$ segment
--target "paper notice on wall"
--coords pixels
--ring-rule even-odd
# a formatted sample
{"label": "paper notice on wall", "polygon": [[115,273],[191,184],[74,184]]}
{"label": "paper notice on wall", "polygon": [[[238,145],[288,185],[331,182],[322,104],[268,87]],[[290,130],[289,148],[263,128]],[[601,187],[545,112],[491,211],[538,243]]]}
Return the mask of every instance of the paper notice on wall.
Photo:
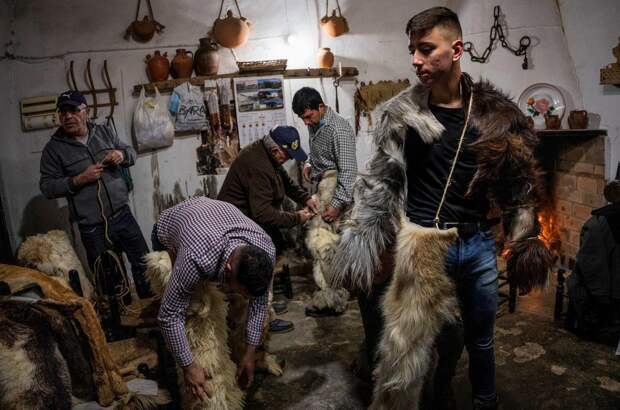
{"label": "paper notice on wall", "polygon": [[240,146],[243,147],[261,138],[268,133],[270,129],[277,125],[286,125],[286,117],[282,75],[270,75],[272,76],[249,77],[234,78],[234,87],[239,138]]}

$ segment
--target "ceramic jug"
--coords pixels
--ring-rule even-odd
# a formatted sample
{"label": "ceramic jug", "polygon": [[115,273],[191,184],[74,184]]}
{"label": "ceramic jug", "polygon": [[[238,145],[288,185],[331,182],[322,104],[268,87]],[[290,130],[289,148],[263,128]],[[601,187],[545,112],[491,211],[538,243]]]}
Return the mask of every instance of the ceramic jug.
{"label": "ceramic jug", "polygon": [[334,9],[331,16],[328,17],[327,14],[321,18],[321,25],[326,34],[330,35],[332,37],[336,37],[348,32],[349,30],[348,24],[346,19],[340,13],[339,8],[337,16],[337,9]]}
{"label": "ceramic jug", "polygon": [[143,20],[135,20],[132,24],[131,28],[133,37],[136,41],[147,42],[153,37],[156,30],[156,25],[154,21],[149,18],[149,16],[144,16]]}
{"label": "ceramic jug", "polygon": [[546,129],[552,130],[556,130],[560,129],[561,125],[561,118],[557,115],[545,115],[545,121]]}
{"label": "ceramic jug", "polygon": [[159,50],[156,50],[153,56],[149,55],[146,56],[147,69],[150,81],[152,82],[163,81],[167,79],[169,74],[170,68],[170,64],[167,58],[167,54],[165,51],[163,55],[161,55]]}
{"label": "ceramic jug", "polygon": [[171,63],[172,73],[173,78],[190,78],[193,70],[193,52],[182,49],[176,49],[176,54]]}
{"label": "ceramic jug", "polygon": [[223,19],[218,17],[214,23],[214,36],[217,43],[224,47],[233,48],[237,48],[243,46],[247,41],[249,36],[251,23],[246,18],[241,16],[238,18],[234,17],[232,11],[228,9],[227,13],[227,17]]}
{"label": "ceramic jug", "polygon": [[317,63],[320,68],[330,68],[333,66],[334,62],[334,55],[330,50],[330,48],[321,48],[317,54]]}
{"label": "ceramic jug", "polygon": [[206,76],[218,74],[220,57],[218,53],[218,45],[213,41],[211,37],[205,37],[200,39],[200,46],[194,55],[194,68],[196,75]]}
{"label": "ceramic jug", "polygon": [[588,126],[588,115],[587,111],[583,110],[574,110],[570,112],[568,119],[569,129],[586,129]]}

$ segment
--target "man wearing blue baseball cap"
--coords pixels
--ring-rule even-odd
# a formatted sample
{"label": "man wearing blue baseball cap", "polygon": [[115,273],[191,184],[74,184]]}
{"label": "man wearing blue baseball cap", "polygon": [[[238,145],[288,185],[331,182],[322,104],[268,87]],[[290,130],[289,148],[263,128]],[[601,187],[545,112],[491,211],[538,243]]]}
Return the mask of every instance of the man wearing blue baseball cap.
{"label": "man wearing blue baseball cap", "polygon": [[128,184],[121,171],[133,165],[137,154],[134,149],[119,139],[115,132],[109,126],[96,124],[89,122],[89,110],[86,99],[79,91],[71,90],[61,93],[57,100],[57,108],[61,124],[44,148],[40,162],[40,189],[45,196],[50,199],[63,197],[68,199],[71,221],[77,223],[90,267],[94,272],[96,261],[107,249],[118,248],[125,252],[130,262],[138,296],[143,298],[151,295],[150,288],[144,277],[145,266],[142,258],[148,251],[148,247],[140,229],[128,205]]}
{"label": "man wearing blue baseball cap", "polygon": [[[231,203],[264,229],[272,238],[278,255],[288,247],[280,229],[303,224],[318,211],[316,203],[309,193],[292,180],[282,165],[291,158],[301,163],[308,158],[300,144],[300,137],[296,128],[289,126],[276,126],[267,135],[243,149],[231,165],[217,199]],[[270,323],[270,331],[275,333],[293,330],[292,323],[278,319]],[[295,212],[285,211],[282,207],[285,196],[302,206],[307,207]]]}

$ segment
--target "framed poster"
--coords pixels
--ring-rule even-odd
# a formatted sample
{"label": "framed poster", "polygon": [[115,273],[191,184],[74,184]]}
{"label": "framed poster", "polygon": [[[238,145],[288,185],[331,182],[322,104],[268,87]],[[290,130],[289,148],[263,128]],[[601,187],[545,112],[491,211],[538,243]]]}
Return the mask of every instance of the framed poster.
{"label": "framed poster", "polygon": [[234,78],[234,89],[236,105],[237,122],[240,147],[250,144],[268,134],[269,130],[275,126],[286,124],[286,116],[282,75],[267,75],[269,76],[246,77]]}

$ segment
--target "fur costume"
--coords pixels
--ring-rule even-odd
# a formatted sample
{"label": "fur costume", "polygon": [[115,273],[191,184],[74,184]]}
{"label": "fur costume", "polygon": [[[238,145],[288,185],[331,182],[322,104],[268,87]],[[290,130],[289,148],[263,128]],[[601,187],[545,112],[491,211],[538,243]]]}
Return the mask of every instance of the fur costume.
{"label": "fur costume", "polygon": [[89,298],[93,290],[90,280],[88,280],[83,267],[76,253],[66,232],[62,230],[52,230],[44,234],[39,234],[28,237],[20,246],[17,253],[17,257],[19,264],[41,271],[58,280],[65,285],[69,287],[69,270],[76,270],[78,273],[84,297]]}
{"label": "fur costume", "polygon": [[[316,214],[310,221],[305,243],[313,256],[313,276],[315,283],[319,289],[312,296],[311,305],[318,309],[332,309],[338,313],[344,312],[349,298],[349,292],[343,288],[335,289],[329,287],[326,275],[329,271],[329,265],[332,258],[335,246],[339,239],[338,227],[340,222],[329,224],[323,220],[321,214]],[[313,196],[320,211],[324,210],[326,205],[330,203],[337,184],[337,171],[331,170],[325,172],[318,186],[318,193]]]}
{"label": "fur costume", "polygon": [[[463,100],[467,102],[471,91],[473,96],[470,124],[479,130],[480,136],[472,146],[477,156],[478,169],[469,186],[468,195],[483,189],[491,202],[502,210],[504,228],[509,239],[508,273],[511,280],[523,290],[546,283],[551,259],[542,242],[536,238],[539,229],[535,209],[540,197],[539,183],[540,173],[534,154],[537,138],[520,109],[504,95],[487,82],[473,83],[468,74],[462,74]],[[368,165],[368,173],[357,179],[354,191],[354,205],[350,219],[344,228],[332,262],[333,284],[349,283],[353,286],[368,291],[371,287],[374,274],[382,253],[396,244],[406,197],[407,178],[404,148],[408,127],[413,127],[425,143],[429,144],[440,139],[444,129],[428,107],[429,90],[417,83],[385,103],[381,119],[374,132],[375,152]]]}
{"label": "fur costume", "polygon": [[[243,409],[244,395],[236,382],[236,367],[230,358],[230,350],[227,343],[228,333],[226,322],[228,307],[223,293],[218,289],[216,284],[205,280],[200,282],[194,292],[187,313],[185,324],[186,334],[192,354],[196,363],[204,368],[212,376],[207,382],[212,393],[212,397],[202,402],[186,389],[184,377],[181,368],[177,368],[181,397],[181,408],[191,410],[203,409],[226,410]],[[150,283],[153,291],[156,295],[162,296],[172,273],[172,264],[168,252],[150,252],[145,257],[147,267],[146,276]]]}
{"label": "fur costume", "polygon": [[458,236],[456,229],[442,230],[421,227],[405,221],[398,233],[394,275],[382,303],[382,308],[385,324],[378,350],[379,360],[376,371],[378,376],[375,386],[371,410],[412,410],[416,408],[427,371],[431,368],[432,346],[445,321],[454,321],[457,307],[454,285],[444,272],[446,250]]}
{"label": "fur costume", "polygon": [[[72,346],[65,328],[57,324],[60,319],[56,316],[46,312],[48,323],[42,326],[43,319],[35,318],[43,316],[44,307],[31,308],[27,314],[18,314],[19,310],[13,309],[13,313],[9,318],[7,309],[0,309],[2,313],[0,328],[14,328],[15,332],[0,332],[0,367],[0,374],[5,375],[13,375],[15,379],[0,375],[0,387],[3,397],[18,397],[25,394],[30,395],[29,385],[35,390],[45,391],[46,396],[53,395],[56,399],[65,401],[67,394],[87,397],[90,389],[85,381],[70,380],[68,383],[65,373],[78,378],[79,368],[85,369],[78,354],[75,342]],[[34,285],[39,287],[45,299],[38,300],[37,304],[62,313],[64,317],[71,320],[79,331],[79,338],[88,358],[97,401],[101,406],[109,406],[117,399],[123,409],[144,409],[153,408],[166,402],[146,396],[129,393],[126,385],[120,376],[116,365],[112,357],[98,318],[91,303],[85,299],[78,296],[70,289],[41,272],[17,266],[0,264],[0,280],[7,283],[12,293],[17,293]],[[30,380],[36,376],[37,386],[28,383],[14,383],[18,376]],[[42,407],[38,407],[34,404],[22,408],[68,408],[63,405],[49,407],[46,402]],[[39,343],[40,333],[51,332],[49,337],[45,336],[46,343]],[[46,374],[52,370],[58,375],[53,377],[38,378],[38,375]],[[42,361],[35,357],[52,354],[50,361]],[[19,375],[14,373],[14,369],[20,369]],[[73,392],[71,388],[82,386]],[[11,360],[3,360],[10,355]]]}

